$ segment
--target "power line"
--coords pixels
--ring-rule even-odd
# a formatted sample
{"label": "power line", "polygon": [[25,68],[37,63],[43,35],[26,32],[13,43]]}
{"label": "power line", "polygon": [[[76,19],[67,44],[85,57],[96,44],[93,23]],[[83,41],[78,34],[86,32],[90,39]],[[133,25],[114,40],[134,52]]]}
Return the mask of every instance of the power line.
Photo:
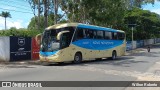
{"label": "power line", "polygon": [[16,6],[17,5],[18,5],[22,7],[27,7],[27,8],[31,6],[25,4],[24,6],[22,3],[13,1],[8,0],[7,2],[2,0],[0,1],[7,3],[12,3],[12,6],[14,2]]}
{"label": "power line", "polygon": [[26,10],[31,11],[28,9],[24,8],[11,5],[5,3],[1,3],[8,6],[17,8]]}
{"label": "power line", "polygon": [[27,12],[15,10],[8,9],[0,8],[1,9],[11,11],[24,13],[32,14],[34,13],[28,12]]}
{"label": "power line", "polygon": [[[7,6],[15,7],[19,8],[24,8],[22,9],[26,8],[25,9],[31,6],[26,7],[25,6],[21,4],[22,5],[18,4],[14,4],[15,5],[17,6],[14,6],[13,5],[13,2],[12,5],[9,4],[5,2],[1,2],[2,4],[6,4]],[[16,7],[18,6],[16,5],[20,6],[21,7]],[[24,7],[22,7],[22,6],[23,6]]]}

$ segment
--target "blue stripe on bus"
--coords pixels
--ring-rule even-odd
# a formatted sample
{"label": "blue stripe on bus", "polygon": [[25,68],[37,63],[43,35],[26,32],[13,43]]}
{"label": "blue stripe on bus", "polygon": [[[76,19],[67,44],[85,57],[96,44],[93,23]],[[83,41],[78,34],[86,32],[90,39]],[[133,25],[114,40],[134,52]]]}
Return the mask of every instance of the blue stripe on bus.
{"label": "blue stripe on bus", "polygon": [[114,29],[101,27],[95,26],[83,25],[81,24],[76,27],[80,28],[84,28],[97,30],[102,30],[114,32],[120,32]]}
{"label": "blue stripe on bus", "polygon": [[117,47],[118,46],[123,44],[123,40],[103,40],[89,39],[80,39],[82,40],[78,40],[74,42],[73,41],[73,45],[75,45],[79,47],[86,48],[84,49],[98,50],[105,50]]}
{"label": "blue stripe on bus", "polygon": [[40,51],[40,55],[46,56],[50,56],[55,54],[59,51],[48,52],[44,52]]}

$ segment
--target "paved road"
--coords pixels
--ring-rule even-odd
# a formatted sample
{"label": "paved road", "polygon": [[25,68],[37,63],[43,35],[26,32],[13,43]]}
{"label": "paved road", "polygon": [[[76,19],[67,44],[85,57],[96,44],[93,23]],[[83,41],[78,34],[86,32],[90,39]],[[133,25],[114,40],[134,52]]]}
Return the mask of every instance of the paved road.
{"label": "paved road", "polygon": [[[3,81],[18,81],[16,80],[25,81],[126,81],[147,80],[160,80],[159,78],[160,74],[160,44],[153,46],[150,53],[146,52],[146,49],[141,48],[136,50],[138,51],[137,52],[133,54],[121,57],[120,56],[117,60],[111,61],[113,60],[104,60],[96,61],[84,62],[80,64],[67,64],[59,65],[53,64],[48,66],[36,65],[21,64],[21,65],[16,64],[0,65],[0,80]],[[111,88],[113,87],[107,88],[105,87],[97,88],[90,87],[86,88],[82,87],[80,88],[45,88],[45,89],[60,90],[111,90],[129,90],[131,89],[123,87],[119,88],[117,87]],[[3,90],[7,90],[9,89],[11,90],[11,88],[3,88]],[[25,88],[26,90],[30,89],[34,89],[32,88]],[[44,89],[40,88],[35,88],[38,90]],[[17,88],[13,88],[16,90],[17,90]],[[133,87],[131,90],[134,90]],[[18,89],[22,89],[20,88],[18,88]],[[157,89],[160,90],[160,88]],[[2,89],[1,87],[0,90]]]}

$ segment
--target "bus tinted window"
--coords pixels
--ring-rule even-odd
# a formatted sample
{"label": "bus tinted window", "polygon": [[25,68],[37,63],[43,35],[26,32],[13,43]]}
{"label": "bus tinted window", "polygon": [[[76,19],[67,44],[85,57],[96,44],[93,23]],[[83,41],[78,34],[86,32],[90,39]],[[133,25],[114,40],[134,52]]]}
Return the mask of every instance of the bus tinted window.
{"label": "bus tinted window", "polygon": [[118,33],[118,39],[120,40],[124,40],[125,38],[125,34],[123,33]]}
{"label": "bus tinted window", "polygon": [[72,41],[82,39],[99,39],[114,40],[124,40],[125,38],[125,34],[121,32],[115,32],[105,31],[101,31],[90,29],[82,28],[78,28],[78,30],[77,30],[75,35],[76,35],[74,40]]}
{"label": "bus tinted window", "polygon": [[93,38],[96,39],[97,37],[97,31],[93,31]]}
{"label": "bus tinted window", "polygon": [[83,28],[78,28],[78,29],[76,33],[76,40],[82,39],[86,39],[93,38],[93,32],[90,32],[90,30]]}
{"label": "bus tinted window", "polygon": [[93,30],[89,30],[88,32],[89,34],[89,38],[92,39],[94,38]]}
{"label": "bus tinted window", "polygon": [[97,39],[104,39],[103,36],[103,31],[97,31]]}
{"label": "bus tinted window", "polygon": [[83,32],[84,34],[83,29],[79,28],[78,29],[76,35],[76,40],[78,40],[84,38]]}
{"label": "bus tinted window", "polygon": [[83,34],[84,38],[90,38],[89,34],[90,36],[90,34],[88,29],[83,29]]}
{"label": "bus tinted window", "polygon": [[112,34],[112,38],[113,40],[117,40],[117,32],[113,32]]}
{"label": "bus tinted window", "polygon": [[112,32],[109,32],[105,31],[105,39],[111,40],[112,38]]}

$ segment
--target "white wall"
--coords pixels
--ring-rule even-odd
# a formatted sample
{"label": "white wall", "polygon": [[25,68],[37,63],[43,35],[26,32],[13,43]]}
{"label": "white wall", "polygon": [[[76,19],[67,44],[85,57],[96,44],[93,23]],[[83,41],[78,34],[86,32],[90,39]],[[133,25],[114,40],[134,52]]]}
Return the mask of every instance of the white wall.
{"label": "white wall", "polygon": [[[144,46],[146,46],[146,45],[151,45],[156,43],[160,43],[160,38],[156,38],[156,39],[147,39],[142,41],[144,41]],[[132,42],[131,41],[127,41],[127,42],[131,42],[131,43],[127,44],[127,47],[126,48],[127,50],[131,50],[132,47]],[[137,41],[133,41],[133,49],[136,49],[137,48]],[[143,47],[142,45],[141,47]]]}
{"label": "white wall", "polygon": [[10,37],[0,37],[0,61],[9,61],[10,59]]}
{"label": "white wall", "polygon": [[147,45],[154,44],[154,39],[148,39],[144,40],[144,45]]}
{"label": "white wall", "polygon": [[160,43],[160,38],[156,38],[156,43]]}
{"label": "white wall", "polygon": [[133,41],[133,49],[137,48],[137,46],[136,41]]}

